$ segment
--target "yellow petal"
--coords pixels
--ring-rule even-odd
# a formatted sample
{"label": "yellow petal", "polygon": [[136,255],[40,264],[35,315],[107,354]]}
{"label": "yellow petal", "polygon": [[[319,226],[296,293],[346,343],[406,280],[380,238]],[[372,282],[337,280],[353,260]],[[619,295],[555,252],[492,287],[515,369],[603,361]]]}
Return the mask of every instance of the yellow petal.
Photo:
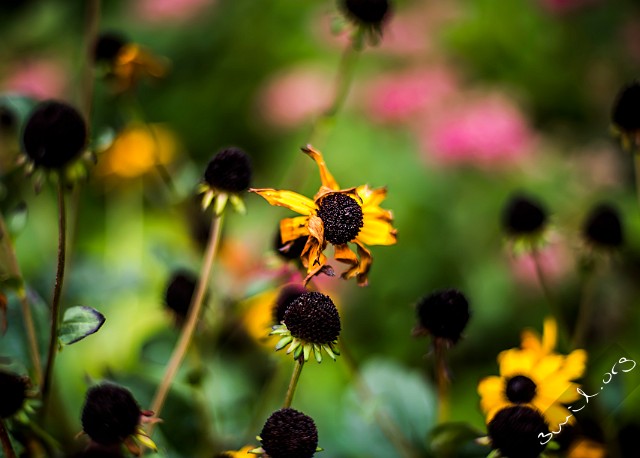
{"label": "yellow petal", "polygon": [[298,238],[310,234],[307,225],[309,218],[308,216],[300,216],[298,217],[281,219],[280,224],[280,231],[281,243],[285,244]]}
{"label": "yellow petal", "polygon": [[529,350],[542,354],[543,351],[542,344],[538,335],[533,331],[525,328],[521,335],[521,345],[522,349]]}
{"label": "yellow petal", "polygon": [[308,146],[302,148],[302,151],[312,158],[316,163],[319,169],[321,180],[322,185],[329,188],[333,190],[338,190],[340,189],[336,181],[329,171],[325,163],[323,158],[322,153],[314,149],[311,145],[306,145]]}
{"label": "yellow petal", "polygon": [[379,205],[386,197],[387,191],[386,187],[384,187],[373,189],[366,185],[362,185],[357,187],[357,193],[361,198],[363,207],[375,207]]}
{"label": "yellow petal", "polygon": [[565,359],[563,356],[555,354],[551,354],[541,358],[535,365],[532,370],[531,374],[533,379],[538,383],[542,382],[561,368],[563,364]]}
{"label": "yellow petal", "polygon": [[501,352],[498,356],[498,360],[500,368],[500,375],[504,377],[511,377],[517,375],[522,375],[529,376],[536,358],[534,353],[517,349],[511,349]]}
{"label": "yellow petal", "polygon": [[585,350],[579,349],[580,350],[575,350],[568,355],[565,359],[561,372],[564,377],[569,380],[573,380],[582,377],[585,371],[587,358],[587,354]]}
{"label": "yellow petal", "polygon": [[389,222],[377,219],[368,218],[366,215],[364,219],[364,224],[357,236],[356,239],[367,245],[394,245],[397,241],[397,231]]}
{"label": "yellow petal", "polygon": [[259,189],[250,189],[250,191],[258,194],[270,203],[271,205],[284,207],[303,215],[312,215],[316,209],[315,203],[310,199],[292,191],[284,190],[277,190],[269,188],[263,188]]}
{"label": "yellow petal", "polygon": [[497,404],[489,411],[488,411],[486,415],[485,422],[488,424],[499,411],[505,408],[514,405],[506,401]]}
{"label": "yellow petal", "polygon": [[480,403],[482,411],[486,413],[493,409],[495,406],[507,401],[505,393],[505,379],[495,376],[483,378],[478,385],[477,391],[481,398]]}
{"label": "yellow petal", "polygon": [[551,353],[554,349],[556,345],[557,335],[557,324],[554,318],[545,318],[543,328],[542,347],[547,353]]}
{"label": "yellow petal", "polygon": [[[566,429],[570,425],[575,423],[576,419],[572,412],[560,404],[554,404],[543,410],[539,408],[548,423],[549,431],[558,434],[562,429]],[[535,400],[533,404],[537,406]]]}
{"label": "yellow petal", "polygon": [[342,273],[342,278],[347,280],[352,278],[358,274],[360,270],[359,268],[360,264],[358,258],[354,252],[349,248],[347,244],[340,245],[334,245],[335,252],[334,256],[337,261],[351,265],[347,270]]}

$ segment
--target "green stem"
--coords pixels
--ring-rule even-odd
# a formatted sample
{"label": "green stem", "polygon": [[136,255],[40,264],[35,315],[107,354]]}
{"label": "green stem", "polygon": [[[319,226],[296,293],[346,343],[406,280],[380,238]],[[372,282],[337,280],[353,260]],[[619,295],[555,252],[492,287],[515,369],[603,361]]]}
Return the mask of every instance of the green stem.
{"label": "green stem", "polygon": [[589,327],[591,316],[591,301],[594,289],[595,281],[595,268],[589,267],[585,272],[583,281],[581,298],[578,311],[578,315],[572,338],[571,340],[572,348],[579,348],[584,345],[585,338]]}
{"label": "green stem", "polygon": [[[223,217],[214,215],[208,243],[196,290],[191,302],[186,321],[182,329],[181,334],[172,354],[163,378],[157,390],[151,405],[151,409],[157,417],[159,416],[174,378],[182,362],[192,340],[202,307],[218,245],[220,237]],[[148,429],[149,435],[153,429],[153,424],[150,424]]]}
{"label": "green stem", "polygon": [[85,50],[85,55],[82,79],[82,89],[81,100],[83,113],[89,130],[91,130],[90,123],[92,108],[94,80],[93,69],[95,61],[95,52],[94,48],[97,40],[100,18],[100,13],[101,9],[100,0],[90,0],[88,3],[85,20],[86,25],[84,38]]}
{"label": "green stem", "polygon": [[[406,458],[420,458],[421,454],[416,451],[406,438],[403,432],[382,408],[377,408],[374,412],[374,420],[384,435],[402,456]],[[374,398],[374,394],[367,384],[345,342],[344,337],[340,337],[340,351],[341,359],[345,361],[350,374],[356,385],[359,396],[367,403],[371,403]]]}
{"label": "green stem", "polygon": [[301,355],[296,361],[292,375],[285,398],[283,405],[283,408],[288,408],[291,406],[295,392],[299,379],[304,363],[304,359]]}
{"label": "green stem", "polygon": [[533,249],[531,253],[535,268],[537,278],[541,289],[548,305],[550,313],[556,320],[558,324],[559,334],[559,340],[565,343],[568,333],[568,329],[566,322],[562,313],[549,286],[543,269],[539,251],[537,249]]}
{"label": "green stem", "polygon": [[449,388],[450,382],[448,374],[448,370],[446,360],[446,343],[442,340],[438,338],[434,338],[434,345],[435,371],[438,390],[438,423],[442,424],[448,421],[449,416],[450,404]]}
{"label": "green stem", "polygon": [[640,205],[640,151],[636,150],[637,151],[633,152],[634,158],[635,178],[636,192],[639,205]]}
{"label": "green stem", "polygon": [[4,454],[5,458],[16,458],[16,454],[14,450],[3,419],[0,417],[0,442],[2,443],[2,447]]}
{"label": "green stem", "polygon": [[59,226],[58,255],[56,275],[51,309],[50,336],[47,359],[42,390],[42,417],[46,415],[47,404],[52,382],[53,369],[58,348],[58,334],[60,303],[60,299],[64,278],[66,254],[66,216],[64,192],[64,181],[61,175],[58,178],[58,187],[57,191],[58,197],[59,216],[58,220]]}

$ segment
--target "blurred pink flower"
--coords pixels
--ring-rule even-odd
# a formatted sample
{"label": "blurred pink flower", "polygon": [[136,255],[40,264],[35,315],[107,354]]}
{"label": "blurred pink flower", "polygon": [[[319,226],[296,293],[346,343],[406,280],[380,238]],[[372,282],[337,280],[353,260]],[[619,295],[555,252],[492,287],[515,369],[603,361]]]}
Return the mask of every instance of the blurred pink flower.
{"label": "blurred pink flower", "polygon": [[136,16],[143,20],[150,22],[179,21],[191,19],[195,18],[206,9],[215,3],[216,0],[137,0],[133,5]]}
{"label": "blurred pink flower", "polygon": [[421,112],[437,110],[447,98],[455,93],[457,85],[456,78],[451,71],[443,67],[436,68],[416,69],[404,73],[390,74],[385,75],[373,81],[366,86],[362,95],[369,115],[379,122],[397,122],[408,121]]}
{"label": "blurred pink flower", "polygon": [[62,64],[57,61],[45,59],[29,59],[17,63],[10,67],[6,76],[0,85],[3,91],[20,93],[20,94],[38,99],[64,98],[68,82],[66,72]]}
{"label": "blurred pink flower", "polygon": [[539,0],[542,6],[548,11],[555,14],[562,14],[577,10],[581,9],[580,8],[588,6],[598,2],[600,0]]}
{"label": "blurred pink flower", "polygon": [[446,164],[464,163],[487,167],[497,167],[517,163],[526,158],[534,147],[536,139],[523,113],[510,101],[503,96],[491,95],[480,98],[450,109],[424,128],[421,132],[421,142],[427,158]]}
{"label": "blurred pink flower", "polygon": [[[538,252],[541,270],[546,281],[552,284],[559,284],[571,272],[573,268],[571,255],[562,242],[558,241],[549,244]],[[532,255],[527,253],[510,258],[511,264],[510,270],[517,281],[522,284],[528,285],[532,287],[539,287],[540,285],[535,261]]]}
{"label": "blurred pink flower", "polygon": [[330,106],[333,96],[332,77],[320,69],[306,66],[291,69],[276,75],[267,82],[258,95],[258,110],[264,120],[272,126],[284,128],[294,128],[320,114]]}

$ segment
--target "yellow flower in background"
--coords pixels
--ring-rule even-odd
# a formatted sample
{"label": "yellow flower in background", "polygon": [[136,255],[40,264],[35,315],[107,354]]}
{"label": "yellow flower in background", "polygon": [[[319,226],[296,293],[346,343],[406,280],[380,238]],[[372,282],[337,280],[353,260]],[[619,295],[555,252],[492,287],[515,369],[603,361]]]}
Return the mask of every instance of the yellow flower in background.
{"label": "yellow flower in background", "polygon": [[114,89],[119,92],[127,90],[134,86],[137,81],[142,77],[162,78],[167,72],[169,65],[166,59],[154,55],[139,45],[132,43],[128,43],[122,47],[113,61],[110,76],[114,83]]}
{"label": "yellow flower in background", "polygon": [[607,451],[605,446],[591,439],[581,438],[574,442],[569,448],[567,454],[567,458],[607,458]]}
{"label": "yellow flower in background", "polygon": [[127,127],[118,134],[110,146],[104,151],[100,157],[97,169],[98,173],[102,175],[123,178],[134,178],[150,172],[158,165],[165,165],[171,162],[176,155],[178,148],[178,142],[173,132],[159,124],[146,125],[142,124],[134,124]]}
{"label": "yellow flower in background", "polygon": [[[391,212],[378,206],[386,196],[386,188],[373,189],[366,185],[341,190],[337,182],[328,170],[321,153],[309,145],[301,150],[311,157],[318,166],[322,185],[312,200],[292,191],[267,188],[250,189],[264,198],[272,205],[286,207],[303,216],[281,219],[280,228],[282,242],[285,246],[303,236],[309,237],[301,255],[302,262],[307,271],[306,283],[314,276],[322,272],[331,274],[332,270],[326,263],[324,252],[329,242],[333,245],[335,259],[350,266],[341,276],[345,279],[356,277],[359,285],[363,286],[367,284],[367,278],[372,262],[372,256],[366,245],[392,245],[396,243],[396,230],[392,225],[393,218]],[[356,245],[357,255],[347,244],[352,243]]]}
{"label": "yellow flower in background", "polygon": [[563,404],[571,403],[579,399],[580,395],[577,391],[578,385],[572,381],[579,378],[584,374],[587,355],[584,350],[576,350],[565,356],[553,352],[556,342],[557,327],[554,320],[548,319],[545,323],[542,339],[529,330],[522,333],[522,348],[503,351],[498,356],[500,375],[483,378],[478,385],[478,392],[481,397],[480,405],[488,424],[499,410],[514,405],[524,405],[536,409],[543,414],[551,429],[555,429],[569,418],[570,423],[575,422],[575,417]]}
{"label": "yellow flower in background", "polygon": [[215,457],[217,458],[246,458],[248,453],[255,448],[252,446],[246,446],[236,451],[226,451],[222,452]]}

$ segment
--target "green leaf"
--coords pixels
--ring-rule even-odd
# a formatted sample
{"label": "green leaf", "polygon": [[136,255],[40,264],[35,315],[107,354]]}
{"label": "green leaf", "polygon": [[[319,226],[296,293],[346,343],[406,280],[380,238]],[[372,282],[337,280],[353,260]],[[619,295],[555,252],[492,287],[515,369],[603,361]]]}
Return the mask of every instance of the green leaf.
{"label": "green leaf", "polygon": [[459,448],[483,435],[483,432],[476,429],[464,422],[453,422],[439,425],[432,430],[430,436],[430,445],[432,450],[439,456],[444,456],[455,455]]}
{"label": "green leaf", "polygon": [[64,345],[70,345],[98,331],[105,321],[105,317],[99,312],[91,307],[83,306],[76,306],[66,310],[64,315],[62,324],[59,331],[59,340]]}

